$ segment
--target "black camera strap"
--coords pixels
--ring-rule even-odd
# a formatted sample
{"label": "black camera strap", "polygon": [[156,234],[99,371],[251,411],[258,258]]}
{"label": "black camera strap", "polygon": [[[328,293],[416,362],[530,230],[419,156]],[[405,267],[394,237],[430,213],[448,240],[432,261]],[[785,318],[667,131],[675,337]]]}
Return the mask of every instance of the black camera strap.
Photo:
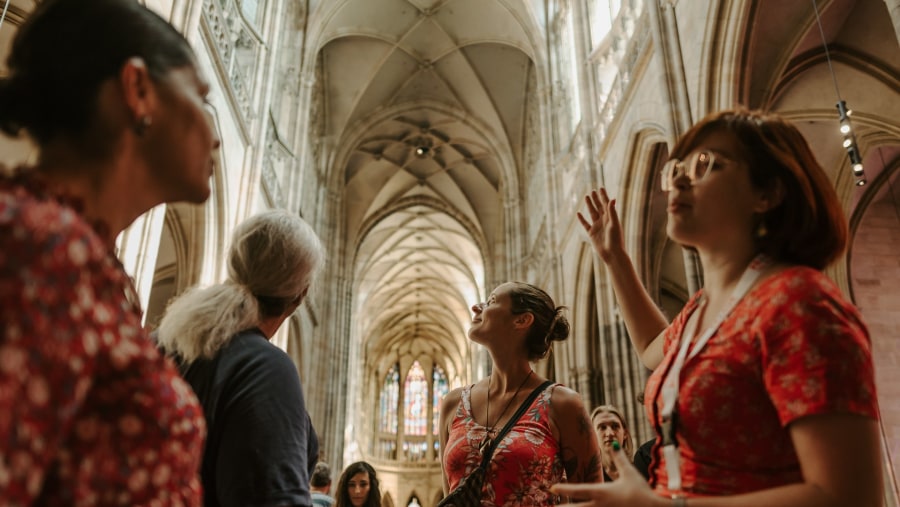
{"label": "black camera strap", "polygon": [[532,391],[505,425],[491,441],[484,453],[480,468],[487,470],[487,466],[491,459],[494,451],[508,431],[513,427],[538,396],[548,387],[552,385],[553,381],[547,380]]}

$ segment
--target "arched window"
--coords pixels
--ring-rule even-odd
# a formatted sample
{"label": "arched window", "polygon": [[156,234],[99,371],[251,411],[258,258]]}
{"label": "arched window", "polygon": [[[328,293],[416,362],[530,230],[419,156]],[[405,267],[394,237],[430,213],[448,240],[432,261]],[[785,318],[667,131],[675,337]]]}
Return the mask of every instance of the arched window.
{"label": "arched window", "polygon": [[398,430],[398,415],[399,391],[399,368],[396,363],[388,372],[385,377],[380,397],[380,431],[387,433],[396,433]]}
{"label": "arched window", "polygon": [[240,7],[243,15],[247,21],[256,26],[259,26],[261,20],[263,8],[265,4],[265,0],[240,0]]}
{"label": "arched window", "polygon": [[415,361],[410,369],[405,381],[405,387],[404,396],[406,405],[404,416],[404,433],[407,435],[414,435],[418,436],[426,434],[426,417],[428,389],[428,385],[424,371],[418,361]]}
{"label": "arched window", "polygon": [[590,0],[588,3],[588,8],[590,23],[590,38],[592,46],[592,50],[598,47],[601,42],[611,30],[613,21],[621,6],[621,1],[617,0]]}
{"label": "arched window", "polygon": [[[426,356],[416,359],[406,356],[393,365],[384,376],[376,399],[378,404],[375,409],[378,418],[374,421],[375,438],[372,445],[373,454],[382,459],[415,462],[437,459],[439,452],[439,416],[441,399],[450,391],[450,383],[445,368]],[[401,368],[401,364],[410,364],[409,369]]]}
{"label": "arched window", "polygon": [[438,435],[439,425],[440,400],[446,395],[449,389],[448,383],[446,375],[441,367],[435,364],[433,372],[432,385],[433,404],[432,409],[433,424],[432,425],[432,431],[434,435]]}

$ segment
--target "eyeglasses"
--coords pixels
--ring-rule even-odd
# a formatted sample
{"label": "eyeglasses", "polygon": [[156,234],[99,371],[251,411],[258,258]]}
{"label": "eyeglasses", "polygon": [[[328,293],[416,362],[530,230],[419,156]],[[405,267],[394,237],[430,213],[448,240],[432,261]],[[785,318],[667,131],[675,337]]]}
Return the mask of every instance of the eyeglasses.
{"label": "eyeglasses", "polygon": [[694,185],[713,170],[716,159],[714,153],[707,151],[692,152],[684,161],[676,159],[671,159],[664,165],[661,175],[661,185],[664,192],[671,191],[675,186],[675,180],[684,174],[690,180],[690,184]]}

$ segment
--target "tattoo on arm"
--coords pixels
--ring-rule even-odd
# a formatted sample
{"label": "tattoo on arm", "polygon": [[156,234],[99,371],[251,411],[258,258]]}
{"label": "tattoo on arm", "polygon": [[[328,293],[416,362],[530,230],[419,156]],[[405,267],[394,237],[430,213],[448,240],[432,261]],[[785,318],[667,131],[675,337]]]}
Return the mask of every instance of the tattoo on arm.
{"label": "tattoo on arm", "polygon": [[597,453],[598,449],[591,451],[589,443],[593,441],[594,436],[590,421],[586,414],[577,418],[577,436],[575,440],[577,450],[567,446],[562,448],[561,456],[569,482],[597,482],[601,480],[601,464],[600,457]]}
{"label": "tattoo on arm", "polygon": [[601,478],[600,472],[601,468],[600,455],[592,454],[589,458],[587,466],[585,468],[583,482],[599,482]]}
{"label": "tattoo on arm", "polygon": [[578,423],[579,435],[589,435],[593,430],[591,423],[588,417],[580,417]]}
{"label": "tattoo on arm", "polygon": [[566,447],[566,448],[561,449],[561,460],[565,470],[569,482],[582,482],[575,479],[578,474],[578,461],[577,454],[570,448]]}
{"label": "tattoo on arm", "polygon": [[572,483],[595,482],[600,481],[600,473],[601,467],[599,455],[593,454],[586,456],[580,463],[577,453],[567,448],[562,451],[562,460],[567,476],[567,481]]}

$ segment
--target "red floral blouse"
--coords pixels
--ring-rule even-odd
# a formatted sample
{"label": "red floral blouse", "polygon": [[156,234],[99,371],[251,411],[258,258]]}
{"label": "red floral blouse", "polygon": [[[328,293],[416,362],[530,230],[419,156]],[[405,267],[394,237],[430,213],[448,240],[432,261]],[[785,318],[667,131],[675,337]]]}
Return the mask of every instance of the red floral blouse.
{"label": "red floral blouse", "polygon": [[[551,396],[556,384],[545,389],[532,404],[496,447],[486,475],[482,496],[482,507],[555,505],[559,497],[549,491],[550,486],[564,480],[564,469],[559,453],[559,442],[554,438],[550,425],[549,409]],[[480,465],[482,458],[479,448],[484,439],[487,428],[475,422],[471,412],[471,385],[463,388],[459,406],[449,428],[448,440],[443,457],[445,470],[451,491],[456,488],[460,480]]]}
{"label": "red floral blouse", "polygon": [[133,505],[201,505],[201,489],[198,477],[205,427],[202,411],[190,388],[178,375],[171,362],[161,356],[142,328],[140,309],[125,296],[132,290],[129,278],[96,231],[75,211],[21,176],[14,180],[0,178],[0,429],[0,505],[88,506]]}
{"label": "red floral blouse", "polygon": [[[689,495],[721,496],[766,489],[802,481],[799,465],[787,425],[804,416],[838,413],[856,414],[877,419],[878,415],[873,368],[868,333],[856,309],[845,301],[836,285],[819,271],[804,267],[792,267],[765,280],[744,297],[699,354],[687,360],[681,373],[676,436],[680,451],[683,491]],[[689,316],[697,307],[700,292],[693,297],[665,333],[664,360],[648,380],[646,403],[647,412],[659,435],[662,405],[661,384],[677,355],[679,339]],[[658,442],[654,447],[649,479],[659,493],[668,495],[665,461]]]}

